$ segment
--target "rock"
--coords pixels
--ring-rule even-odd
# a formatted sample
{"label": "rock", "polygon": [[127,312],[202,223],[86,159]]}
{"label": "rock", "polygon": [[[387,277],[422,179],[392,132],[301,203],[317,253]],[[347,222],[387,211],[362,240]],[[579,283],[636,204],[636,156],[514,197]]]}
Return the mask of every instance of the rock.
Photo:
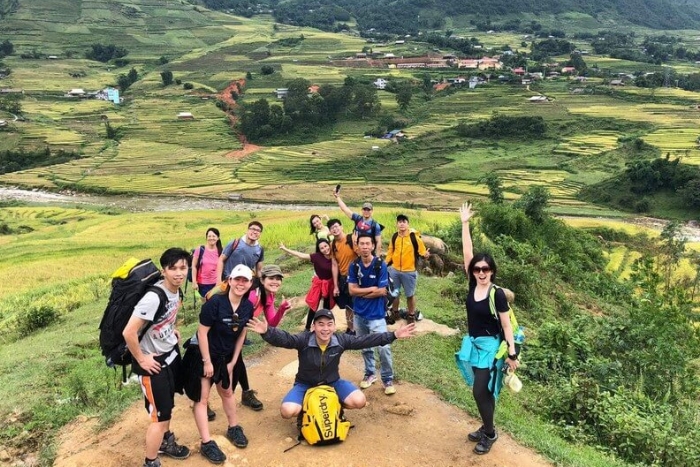
{"label": "rock", "polygon": [[4,450],[0,450],[0,461],[8,462],[11,458],[10,455],[6,449],[2,449]]}
{"label": "rock", "polygon": [[387,412],[398,415],[407,416],[412,414],[414,410],[413,408],[404,403],[397,403],[393,406],[387,407],[384,410]]}

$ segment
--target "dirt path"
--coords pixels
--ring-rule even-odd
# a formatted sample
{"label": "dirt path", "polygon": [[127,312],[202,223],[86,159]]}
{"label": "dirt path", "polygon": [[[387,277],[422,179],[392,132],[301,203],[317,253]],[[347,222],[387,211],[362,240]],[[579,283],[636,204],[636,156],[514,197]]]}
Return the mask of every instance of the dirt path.
{"label": "dirt path", "polygon": [[[210,424],[213,437],[229,458],[225,466],[237,465],[287,467],[336,466],[461,466],[492,467],[516,464],[520,467],[543,467],[552,465],[539,455],[519,445],[505,433],[500,433],[500,438],[489,455],[478,456],[472,452],[473,444],[466,441],[466,434],[479,426],[479,421],[443,401],[432,391],[419,386],[398,381],[396,396],[384,396],[381,386],[377,384],[366,390],[369,405],[361,410],[348,411],[348,419],[356,426],[343,444],[325,447],[311,447],[303,443],[285,454],[284,449],[294,445],[296,434],[295,421],[281,419],[277,409],[282,398],[291,386],[297,369],[296,352],[284,349],[270,348],[263,356],[247,360],[250,381],[266,408],[259,413],[239,405],[239,418],[249,440],[247,449],[238,449],[232,446],[223,435],[226,429],[226,422],[218,399],[212,400],[212,406],[220,415]],[[84,467],[98,465],[104,467],[139,466],[142,461],[143,439],[148,421],[140,401],[128,409],[114,426],[95,435],[96,420],[83,418],[64,428],[58,440],[56,467]],[[211,465],[199,454],[199,438],[193,421],[189,399],[178,397],[171,427],[180,441],[192,449],[192,456],[185,462],[163,459],[163,466],[203,467]],[[362,378],[362,360],[358,352],[347,352],[342,359],[341,374],[354,382]],[[450,332],[425,320],[419,323],[419,331],[436,330]]]}

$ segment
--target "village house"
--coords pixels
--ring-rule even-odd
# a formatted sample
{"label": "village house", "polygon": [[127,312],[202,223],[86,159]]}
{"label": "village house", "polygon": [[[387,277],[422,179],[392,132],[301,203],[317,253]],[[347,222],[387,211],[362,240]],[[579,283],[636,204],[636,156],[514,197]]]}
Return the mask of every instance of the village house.
{"label": "village house", "polygon": [[194,117],[192,113],[190,112],[180,112],[177,114],[177,118],[181,120],[194,120]]}
{"label": "village house", "polygon": [[69,97],[85,97],[86,93],[83,89],[78,88],[74,88],[67,92],[66,96]]}
{"label": "village house", "polygon": [[23,89],[17,88],[0,88],[0,94],[24,94],[24,93]]}
{"label": "village house", "polygon": [[381,78],[377,78],[373,83],[374,86],[378,89],[383,90],[386,88],[387,82],[385,79]]}
{"label": "village house", "polygon": [[523,76],[526,72],[526,70],[525,69],[521,67],[518,67],[512,70],[514,74],[521,76]]}
{"label": "village house", "polygon": [[561,71],[562,74],[572,74],[576,72],[576,68],[571,66],[566,66],[568,67],[563,67]]}
{"label": "village house", "polygon": [[277,99],[283,99],[287,96],[288,92],[288,88],[278,88],[272,92],[276,95]]}
{"label": "village house", "polygon": [[528,101],[534,103],[538,103],[547,102],[548,100],[548,98],[546,96],[542,95],[536,95],[538,96],[533,96],[528,99]]}

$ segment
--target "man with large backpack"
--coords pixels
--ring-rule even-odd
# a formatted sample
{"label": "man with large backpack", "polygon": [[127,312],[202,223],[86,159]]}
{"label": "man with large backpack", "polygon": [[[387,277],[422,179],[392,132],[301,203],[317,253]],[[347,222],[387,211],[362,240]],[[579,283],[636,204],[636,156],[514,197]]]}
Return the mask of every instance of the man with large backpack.
{"label": "man with large backpack", "polygon": [[187,278],[189,254],[185,249],[172,248],[165,251],[160,258],[163,280],[156,282],[155,287],[162,290],[167,300],[162,307],[160,293],[150,289],[136,305],[131,316],[124,329],[123,336],[132,357],[132,371],[138,375],[144,396],[146,409],[149,414],[151,421],[146,433],[146,442],[144,467],[160,467],[161,463],[158,454],[164,454],[177,459],[186,459],[190,453],[189,449],[176,443],[175,436],[169,429],[174,403],[175,392],[182,392],[180,368],[179,333],[176,328],[176,317],[182,303],[179,288]]}
{"label": "man with large backpack", "polygon": [[263,230],[263,225],[257,221],[250,221],[246,234],[239,238],[234,239],[225,246],[220,255],[217,267],[217,277],[224,281],[228,277],[235,266],[242,264],[249,267],[254,273],[259,278],[264,259],[264,250],[259,241]]}
{"label": "man with large backpack", "polygon": [[280,411],[283,418],[288,419],[298,416],[301,412],[303,400],[307,390],[319,385],[327,385],[333,387],[345,409],[360,409],[366,406],[366,398],[363,392],[350,382],[340,378],[339,371],[340,358],[345,350],[360,349],[377,346],[389,346],[395,339],[410,338],[415,332],[415,324],[402,327],[393,332],[374,333],[362,336],[352,336],[345,333],[336,333],[334,313],[326,309],[320,309],[315,312],[311,330],[293,335],[281,329],[268,326],[264,320],[253,318],[247,324],[248,329],[260,334],[265,341],[274,346],[297,350],[299,364],[293,387],[283,399]]}
{"label": "man with large backpack", "polygon": [[[397,232],[393,234],[389,244],[387,255],[388,273],[398,292],[402,289],[406,297],[407,305],[406,322],[415,322],[417,318],[416,311],[415,289],[418,275],[417,270],[418,257],[429,257],[430,253],[421,238],[420,233],[410,228],[409,219],[405,214],[398,214],[397,219]],[[398,294],[391,304],[391,314],[394,319],[398,319],[400,298]]]}
{"label": "man with large backpack", "polygon": [[351,263],[357,259],[357,254],[353,242],[353,234],[344,234],[341,221],[335,218],[326,222],[333,239],[331,247],[332,274],[334,287],[333,293],[338,307],[345,310],[347,327],[346,332],[353,335],[355,334],[353,321],[354,313],[352,307],[352,298],[349,294],[347,280],[348,271]]}
{"label": "man with large backpack", "polygon": [[[353,262],[349,269],[348,276],[349,294],[353,296],[354,324],[358,336],[362,336],[387,332],[386,315],[386,298],[389,281],[387,267],[382,258],[373,256],[374,238],[367,234],[360,234],[357,241],[360,254],[359,258]],[[381,376],[385,395],[394,395],[396,390],[393,384],[393,364],[390,346],[386,344],[378,347],[381,366]],[[374,348],[367,348],[362,351],[365,370],[363,379],[359,387],[363,389],[368,388],[377,381]]]}

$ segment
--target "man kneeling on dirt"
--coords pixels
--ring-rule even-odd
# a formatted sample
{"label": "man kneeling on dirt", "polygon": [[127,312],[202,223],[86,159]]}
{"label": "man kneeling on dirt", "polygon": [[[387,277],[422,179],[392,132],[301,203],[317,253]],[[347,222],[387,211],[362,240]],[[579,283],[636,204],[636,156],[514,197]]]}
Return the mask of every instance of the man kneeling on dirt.
{"label": "man kneeling on dirt", "polygon": [[335,319],[333,313],[326,309],[319,309],[315,314],[311,330],[294,335],[275,327],[268,327],[267,323],[257,318],[251,319],[246,326],[251,330],[260,334],[265,341],[274,346],[298,350],[299,367],[295,379],[294,386],[284,398],[280,410],[282,417],[288,419],[298,416],[301,412],[305,393],[311,387],[324,384],[334,388],[345,409],[359,409],[366,406],[366,398],[363,392],[351,382],[340,378],[339,373],[340,357],[345,350],[362,349],[391,344],[395,339],[409,338],[415,334],[415,323],[404,326],[393,332],[376,333],[363,336],[355,336],[344,333],[336,333]]}

